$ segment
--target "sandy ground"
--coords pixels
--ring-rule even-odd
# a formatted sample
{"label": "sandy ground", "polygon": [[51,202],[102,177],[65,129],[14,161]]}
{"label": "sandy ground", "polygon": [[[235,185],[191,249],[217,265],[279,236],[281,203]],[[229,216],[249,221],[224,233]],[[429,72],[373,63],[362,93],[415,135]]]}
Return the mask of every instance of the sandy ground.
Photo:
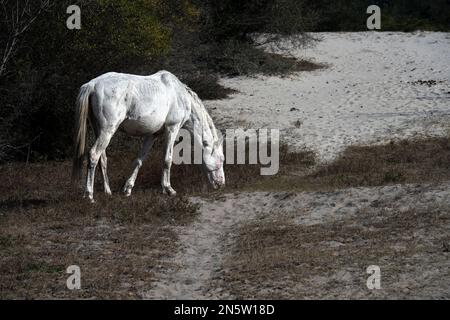
{"label": "sandy ground", "polygon": [[[355,257],[353,263],[341,262],[338,258],[329,265],[327,274],[318,274],[305,269],[306,278],[304,283],[290,283],[282,280],[275,283],[263,278],[256,288],[249,288],[247,283],[225,284],[224,274],[228,271],[223,261],[230,257],[239,225],[253,221],[264,221],[271,223],[290,222],[297,225],[308,227],[319,225],[325,229],[333,229],[333,223],[342,220],[346,225],[370,228],[372,224],[389,218],[389,212],[399,212],[407,222],[411,210],[421,213],[433,208],[450,208],[449,183],[435,185],[400,185],[372,188],[351,188],[333,192],[277,193],[259,192],[227,195],[218,200],[210,201],[195,198],[202,206],[200,218],[191,226],[180,230],[183,248],[170,263],[175,267],[158,274],[159,280],[151,291],[143,293],[144,298],[181,299],[233,299],[241,297],[231,291],[250,292],[247,296],[258,298],[278,297],[287,298],[324,298],[359,299],[376,298],[399,299],[419,298],[450,299],[450,254],[444,246],[450,241],[449,213],[441,215],[442,223],[432,228],[422,224],[412,227],[405,225],[405,234],[402,242],[395,238],[396,234],[384,239],[385,250],[392,253],[395,257],[380,256],[377,262],[382,272],[382,289],[369,291],[364,283],[368,276],[363,269],[374,263],[374,258]],[[333,240],[302,244],[315,246],[309,250],[318,250],[348,246],[344,250],[349,257],[355,249],[348,244]],[[403,250],[412,242],[428,247],[403,258]],[[357,219],[363,211],[374,218],[366,220],[367,225]],[[355,246],[371,240],[356,237]],[[374,213],[381,208],[387,211],[381,216]],[[340,237],[353,237],[343,229]],[[281,294],[273,288],[283,288]],[[358,268],[354,264],[364,266]]]}
{"label": "sandy ground", "polygon": [[[213,116],[225,128],[243,127],[281,129],[283,140],[293,147],[305,146],[318,152],[321,160],[330,160],[346,146],[351,144],[384,142],[392,139],[409,137],[419,134],[442,134],[448,131],[450,112],[450,34],[425,32],[409,33],[387,33],[365,32],[361,33],[320,33],[315,36],[323,40],[314,48],[291,52],[297,57],[329,65],[329,68],[282,78],[276,77],[237,78],[223,79],[222,84],[240,91],[230,99],[206,102]],[[298,120],[301,124],[300,129],[294,125]],[[428,83],[416,82],[432,80]]]}
{"label": "sandy ground", "polygon": [[[229,99],[218,101],[208,101],[206,105],[221,128],[269,128],[282,130],[282,139],[292,148],[306,147],[317,151],[320,161],[330,161],[346,146],[357,143],[382,143],[392,139],[411,137],[418,135],[441,135],[447,133],[450,123],[450,34],[425,32],[409,33],[324,33],[315,35],[322,39],[315,48],[294,52],[296,56],[327,64],[328,68],[285,77],[265,77],[222,79],[222,84],[240,91]],[[350,225],[360,212],[378,203],[382,206],[404,212],[412,208],[426,209],[430,206],[448,206],[450,185],[444,184],[436,186],[395,186],[371,188],[356,188],[324,193],[314,192],[289,195],[274,193],[225,194],[222,200],[209,201],[196,198],[192,200],[202,203],[200,218],[193,224],[179,229],[183,249],[169,262],[175,267],[159,272],[159,279],[152,290],[142,293],[144,298],[236,298],[223,281],[223,263],[236,236],[236,231],[243,223],[257,219],[265,219],[280,211],[295,224],[306,226],[327,225],[345,217]],[[304,288],[286,287],[285,292],[293,291],[290,297],[319,298],[450,298],[449,253],[440,251],[436,254],[418,253],[415,262],[389,261],[401,271],[402,263],[408,263],[408,273],[398,273],[381,291],[369,293],[362,280],[354,281],[355,273],[344,265],[334,266],[334,276],[314,275],[309,283],[311,291],[309,296],[301,293]],[[433,231],[448,240],[450,226],[443,224],[442,229],[426,232],[419,226],[411,233],[418,234],[424,242],[433,242]],[[298,120],[302,123],[298,129],[295,124]]]}
{"label": "sandy ground", "polygon": [[[190,228],[179,228],[179,235],[183,248],[169,263],[175,266],[170,270],[165,270],[159,274],[159,280],[151,291],[143,293],[144,298],[165,299],[201,299],[224,298],[228,296],[221,287],[212,288],[210,283],[212,279],[217,278],[217,274],[222,268],[224,254],[225,250],[223,238],[224,233],[229,232],[239,224],[252,218],[260,205],[257,201],[252,204],[246,203],[247,196],[239,196],[227,195],[219,202],[204,201],[200,198],[192,198],[193,202],[201,204],[201,212],[200,217]],[[226,243],[231,244],[231,237]]]}

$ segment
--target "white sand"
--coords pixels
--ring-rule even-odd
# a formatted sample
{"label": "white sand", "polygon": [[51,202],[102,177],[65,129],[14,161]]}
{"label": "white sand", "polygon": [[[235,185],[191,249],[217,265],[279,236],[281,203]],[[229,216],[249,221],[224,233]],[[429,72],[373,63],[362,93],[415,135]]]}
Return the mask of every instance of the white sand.
{"label": "white sand", "polygon": [[[332,160],[346,145],[385,142],[393,139],[411,137],[415,135],[439,135],[446,134],[450,125],[450,34],[429,32],[405,33],[386,33],[364,32],[360,33],[320,33],[315,35],[323,39],[315,48],[294,52],[295,56],[327,64],[329,68],[311,72],[302,72],[285,78],[275,77],[241,77],[221,80],[223,85],[239,90],[232,98],[219,101],[207,101],[206,105],[222,129],[240,127],[281,129],[282,139],[294,148],[305,146],[318,152],[320,160]],[[419,80],[436,80],[438,84],[430,86],[410,83]],[[294,124],[298,120],[302,121],[299,129]]]}

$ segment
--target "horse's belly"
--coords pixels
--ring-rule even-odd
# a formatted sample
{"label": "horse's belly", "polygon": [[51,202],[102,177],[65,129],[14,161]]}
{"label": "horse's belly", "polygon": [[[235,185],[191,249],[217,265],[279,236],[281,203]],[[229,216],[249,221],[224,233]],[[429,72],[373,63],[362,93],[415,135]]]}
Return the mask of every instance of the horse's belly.
{"label": "horse's belly", "polygon": [[141,120],[133,120],[127,119],[122,122],[120,129],[126,132],[127,134],[135,136],[141,136],[151,134],[153,134],[157,132],[162,128],[163,124],[162,122],[158,123],[153,122],[145,121],[145,119]]}

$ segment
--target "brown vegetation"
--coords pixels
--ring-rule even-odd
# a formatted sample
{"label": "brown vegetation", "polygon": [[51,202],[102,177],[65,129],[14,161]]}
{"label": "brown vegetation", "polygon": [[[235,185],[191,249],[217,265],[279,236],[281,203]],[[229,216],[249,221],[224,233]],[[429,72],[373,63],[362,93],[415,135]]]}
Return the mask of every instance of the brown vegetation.
{"label": "brown vegetation", "polygon": [[[273,177],[259,176],[260,165],[229,165],[225,167],[227,186],[223,191],[211,191],[199,167],[190,165],[173,166],[172,182],[179,195],[172,199],[160,193],[160,182],[162,151],[157,145],[142,169],[131,197],[126,199],[119,192],[131,170],[131,163],[137,152],[136,142],[129,141],[136,149],[131,153],[114,143],[109,156],[109,173],[113,194],[111,198],[103,195],[100,173],[96,184],[96,204],[92,205],[82,199],[82,189],[71,190],[69,179],[70,165],[67,161],[42,163],[12,163],[0,167],[0,248],[0,292],[2,298],[30,298],[47,297],[70,298],[131,298],[141,296],[154,280],[153,270],[172,267],[164,261],[180,248],[174,227],[190,223],[195,217],[198,208],[184,196],[191,195],[218,197],[225,192],[252,190],[294,191],[311,190],[327,190],[352,186],[367,186],[414,182],[431,182],[449,179],[450,141],[447,137],[409,142],[401,142],[369,147],[350,147],[332,164],[314,169],[314,154],[308,151],[291,153],[283,146],[280,155],[280,174]],[[392,239],[402,244],[401,236],[409,231],[401,228],[416,222],[435,229],[439,220],[448,218],[436,207],[432,215],[424,215],[413,212],[401,216],[381,211],[370,217],[363,211],[358,219],[366,220],[377,232],[357,229],[344,221],[325,227],[307,228],[285,222],[270,226],[261,221],[239,228],[239,244],[233,252],[235,262],[229,268],[249,276],[250,281],[257,281],[258,277],[270,277],[282,265],[283,274],[297,279],[303,274],[294,272],[300,263],[297,254],[307,263],[312,275],[323,271],[316,254],[333,260],[328,249],[321,249],[314,254],[306,252],[302,244],[307,240],[314,247],[318,241],[339,237],[347,244],[346,252],[352,252],[353,258],[365,249],[361,241],[351,242],[351,235],[361,233],[361,238],[374,243],[382,243],[385,232],[397,234]],[[65,285],[66,269],[71,263],[82,267],[82,291],[68,291]],[[241,255],[248,254],[248,250],[259,252],[246,263],[239,261]],[[229,274],[230,282],[243,280],[235,274]],[[352,259],[338,250],[338,259]],[[252,293],[236,293],[249,298]]]}
{"label": "brown vegetation", "polygon": [[[397,209],[390,209],[390,202],[358,212],[354,217],[323,224],[311,225],[298,225],[281,214],[269,219],[250,222],[240,227],[237,236],[225,262],[222,283],[232,295],[242,299],[289,299],[334,298],[407,298],[412,296],[440,298],[439,291],[432,286],[447,286],[439,279],[448,279],[447,258],[449,238],[447,231],[450,223],[449,207],[430,206],[427,210],[415,209],[402,212]],[[382,265],[382,291],[368,291],[365,283],[368,276],[365,269],[371,265]],[[423,286],[425,277],[429,277],[427,286]]]}
{"label": "brown vegetation", "polygon": [[[273,212],[239,227],[225,263],[221,281],[223,286],[236,298],[274,299],[339,298],[407,298],[412,296],[444,298],[445,284],[440,280],[448,277],[447,263],[450,237],[448,233],[450,207],[432,201],[423,206],[406,210],[398,206],[393,199],[372,202],[351,216],[325,223],[312,225],[302,225],[291,218],[302,213]],[[312,173],[305,176],[294,176],[290,170],[283,170],[280,176],[258,181],[251,189],[261,188],[265,190],[280,191],[304,190],[327,191],[350,187],[377,186],[410,183],[435,183],[450,180],[450,138],[430,138],[422,140],[393,142],[386,145],[374,146],[353,146],[346,149],[339,158],[329,165],[320,166]],[[366,267],[372,264],[382,264],[383,276],[383,291],[366,291]],[[417,188],[411,196],[411,201],[421,201],[423,188]]]}
{"label": "brown vegetation", "polygon": [[330,190],[348,187],[367,186],[376,186],[406,183],[418,183],[450,180],[450,137],[441,138],[434,138],[398,141],[383,145],[369,146],[350,146],[336,159],[330,164],[321,165],[308,175],[300,175],[295,172],[303,166],[297,166],[297,161],[288,161],[281,167],[280,174],[272,177],[262,177],[252,185],[248,186],[249,191],[253,189],[271,191],[303,191]]}

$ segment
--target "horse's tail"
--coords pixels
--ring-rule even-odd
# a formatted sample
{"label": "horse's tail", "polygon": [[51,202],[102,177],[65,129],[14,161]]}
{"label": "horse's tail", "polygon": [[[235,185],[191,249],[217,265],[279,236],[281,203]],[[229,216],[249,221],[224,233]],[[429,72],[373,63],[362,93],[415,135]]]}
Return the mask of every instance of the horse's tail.
{"label": "horse's tail", "polygon": [[79,94],[77,98],[76,107],[76,122],[74,136],[74,151],[72,173],[72,182],[74,183],[80,179],[81,175],[85,152],[86,142],[87,126],[87,122],[89,110],[89,98],[92,91],[92,87],[87,84],[81,87]]}

